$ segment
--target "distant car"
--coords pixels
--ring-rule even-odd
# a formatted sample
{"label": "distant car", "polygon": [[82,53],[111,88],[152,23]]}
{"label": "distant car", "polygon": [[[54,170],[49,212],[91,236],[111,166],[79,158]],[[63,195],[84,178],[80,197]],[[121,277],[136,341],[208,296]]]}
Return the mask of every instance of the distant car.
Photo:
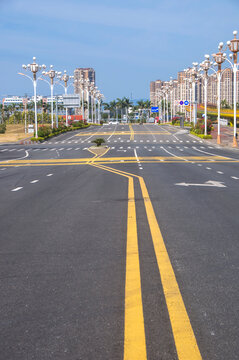
{"label": "distant car", "polygon": [[109,121],[109,125],[110,124],[116,125],[120,123],[117,121]]}

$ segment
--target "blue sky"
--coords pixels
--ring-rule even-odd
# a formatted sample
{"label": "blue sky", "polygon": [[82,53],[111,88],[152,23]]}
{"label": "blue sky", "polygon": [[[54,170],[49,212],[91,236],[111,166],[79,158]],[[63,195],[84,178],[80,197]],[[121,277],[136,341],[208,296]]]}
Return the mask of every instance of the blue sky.
{"label": "blue sky", "polygon": [[[31,62],[32,56],[36,56],[40,64],[54,65],[55,69],[61,71],[65,69],[71,73],[77,67],[95,67],[97,85],[105,96],[107,101],[117,97],[130,96],[132,92],[133,98],[149,98],[149,81],[157,79],[167,80],[170,76],[177,77],[177,72],[191,65],[192,61],[201,61],[206,53],[211,54],[216,51],[219,42],[232,39],[232,30],[239,30],[239,0],[127,0],[115,1],[105,0],[97,1],[67,0],[49,1],[43,0],[35,2],[27,0],[0,0],[0,97],[9,94],[32,94],[32,85],[29,80],[19,76],[17,72],[21,71],[21,64]],[[39,84],[38,93],[43,94],[49,94],[47,83]],[[59,94],[62,88],[56,88]]]}

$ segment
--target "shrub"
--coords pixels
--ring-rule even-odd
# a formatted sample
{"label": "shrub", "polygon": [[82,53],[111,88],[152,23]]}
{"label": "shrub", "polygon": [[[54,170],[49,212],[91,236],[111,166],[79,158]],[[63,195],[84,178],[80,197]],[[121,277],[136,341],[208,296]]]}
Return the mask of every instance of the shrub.
{"label": "shrub", "polygon": [[42,138],[49,136],[52,132],[51,128],[47,126],[43,125],[41,125],[40,127],[39,125],[38,133],[39,137],[44,137]]}
{"label": "shrub", "polygon": [[36,142],[41,141],[39,142],[44,141],[44,138],[42,137],[37,137],[39,138],[33,137],[32,136],[31,141]]}
{"label": "shrub", "polygon": [[4,134],[6,131],[6,124],[0,124],[0,134]]}
{"label": "shrub", "polygon": [[176,125],[177,122],[181,123],[180,122],[180,118],[178,117],[173,117],[172,120],[172,125]]}
{"label": "shrub", "polygon": [[94,142],[97,146],[98,147],[102,145],[102,143],[105,143],[105,140],[102,138],[98,138],[92,141],[93,144]]}
{"label": "shrub", "polygon": [[[203,119],[199,119],[201,120],[198,120],[195,126],[192,126],[191,131],[192,131],[196,134],[204,134],[205,130],[205,120]],[[207,133],[208,135],[211,134],[212,128],[212,123],[209,119],[207,122]]]}

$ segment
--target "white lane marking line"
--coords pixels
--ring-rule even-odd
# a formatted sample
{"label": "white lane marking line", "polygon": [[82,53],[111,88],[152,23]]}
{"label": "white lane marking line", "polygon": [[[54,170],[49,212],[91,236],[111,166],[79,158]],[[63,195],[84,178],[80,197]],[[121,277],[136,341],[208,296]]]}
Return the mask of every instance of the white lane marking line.
{"label": "white lane marking line", "polygon": [[172,156],[177,158],[182,159],[186,162],[190,161],[182,157],[176,155],[167,150],[162,146],[159,148],[161,148],[166,152]]}
{"label": "white lane marking line", "polygon": [[76,148],[75,151],[79,150],[81,148]]}
{"label": "white lane marking line", "polygon": [[51,173],[46,175],[48,177],[53,176],[53,174]]}
{"label": "white lane marking line", "polygon": [[55,151],[57,149],[55,148],[51,149],[49,150],[51,151]]}
{"label": "white lane marking line", "polygon": [[134,149],[134,154],[136,159],[138,163],[140,162],[138,157],[136,149]]}
{"label": "white lane marking line", "polygon": [[34,180],[29,183],[33,183],[32,184],[39,182],[39,180]]}
{"label": "white lane marking line", "polygon": [[49,149],[45,148],[47,149],[43,149],[42,151],[47,151]]}
{"label": "white lane marking line", "polygon": [[72,150],[72,148],[68,148],[66,149],[67,151]]}
{"label": "white lane marking line", "polygon": [[13,162],[14,161],[23,159],[29,156],[29,154],[27,150],[25,150],[25,154],[26,152],[25,156],[19,158],[3,161],[0,162],[0,163],[2,162],[6,163],[4,162],[10,163],[8,162]]}
{"label": "white lane marking line", "polygon": [[217,171],[218,174],[225,174],[221,171]]}
{"label": "white lane marking line", "polygon": [[220,157],[227,159],[234,160],[239,160],[234,158],[224,156],[222,155],[217,154],[204,151],[199,149],[194,146],[191,148],[195,149],[195,150],[206,154],[215,156]]}
{"label": "white lane marking line", "polygon": [[211,168],[210,167],[206,167],[207,170],[211,170]]}
{"label": "white lane marking line", "polygon": [[203,164],[199,164],[197,165],[201,167],[202,165]]}
{"label": "white lane marking line", "polygon": [[117,126],[116,124],[113,132],[107,139],[107,141],[113,136],[117,127]]}
{"label": "white lane marking line", "polygon": [[234,176],[231,176],[232,179],[239,180],[239,178]]}
{"label": "white lane marking line", "polygon": [[17,149],[10,149],[9,152],[15,151]]}
{"label": "white lane marking line", "polygon": [[20,190],[24,187],[17,187],[17,188],[10,190],[14,192],[15,192]]}
{"label": "white lane marking line", "polygon": [[4,150],[0,150],[3,152],[7,151],[9,149],[2,149]]}
{"label": "white lane marking line", "polygon": [[64,148],[60,148],[59,151],[65,150],[64,149]]}

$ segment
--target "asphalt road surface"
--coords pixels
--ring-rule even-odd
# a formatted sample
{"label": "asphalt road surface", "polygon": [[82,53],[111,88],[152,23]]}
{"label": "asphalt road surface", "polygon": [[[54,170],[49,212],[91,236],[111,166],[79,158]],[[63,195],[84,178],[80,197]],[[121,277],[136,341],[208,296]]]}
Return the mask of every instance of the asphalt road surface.
{"label": "asphalt road surface", "polygon": [[[0,360],[48,360],[52,359],[87,360],[199,360],[239,360],[239,261],[239,224],[238,220],[239,200],[239,150],[227,150],[196,138],[179,129],[164,125],[106,125],[66,134],[37,145],[0,145],[0,238],[0,312]],[[90,148],[95,137],[103,137],[108,147],[100,151]]]}

